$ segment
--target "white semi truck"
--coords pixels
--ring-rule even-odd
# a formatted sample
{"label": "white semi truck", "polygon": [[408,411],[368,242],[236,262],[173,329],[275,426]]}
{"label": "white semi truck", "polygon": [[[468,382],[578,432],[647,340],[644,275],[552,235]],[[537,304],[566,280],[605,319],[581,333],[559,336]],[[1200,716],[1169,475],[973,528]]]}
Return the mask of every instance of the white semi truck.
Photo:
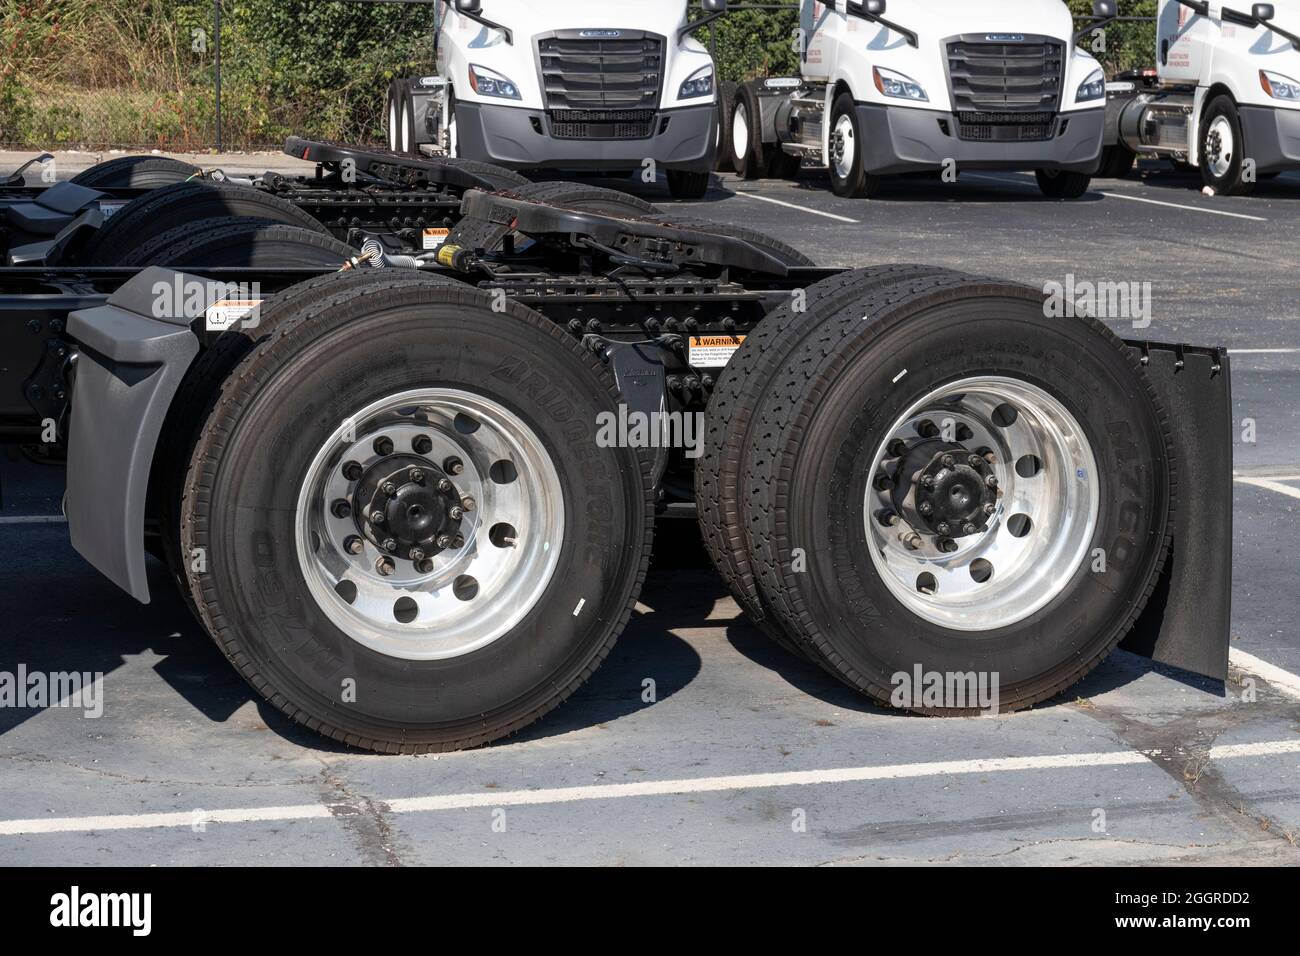
{"label": "white semi truck", "polygon": [[[397,152],[441,154],[488,162],[511,169],[588,172],[640,171],[649,160],[666,173],[670,190],[677,198],[699,198],[706,191],[718,141],[714,65],[708,51],[690,34],[710,21],[710,16],[691,22],[689,3],[658,0],[548,0],[544,3],[509,0],[444,0],[436,6],[437,75],[393,80],[386,113],[390,148]],[[701,0],[705,14],[716,15],[726,8],[725,0]]]}
{"label": "white semi truck", "polygon": [[1222,194],[1248,193],[1257,180],[1300,165],[1300,0],[1255,4],[1247,10],[1240,5],[1199,0],[1161,0],[1158,12],[1155,67],[1115,77],[1107,112],[1107,141],[1102,168],[1104,175],[1123,176],[1131,169],[1137,155],[1155,156],[1199,168],[1205,185]]}
{"label": "white semi truck", "polygon": [[[730,145],[725,160],[745,178],[792,174],[805,159],[828,167],[833,192],[850,198],[876,195],[890,174],[967,169],[1034,170],[1044,194],[1062,199],[1082,196],[1100,160],[1106,91],[1102,66],[1074,42],[1078,37],[1069,8],[1059,0],[890,0],[803,0],[800,11],[801,65],[799,77],[778,77],[741,84],[724,119],[723,141]],[[1095,14],[1104,21],[1115,16],[1114,0],[1095,3]]]}

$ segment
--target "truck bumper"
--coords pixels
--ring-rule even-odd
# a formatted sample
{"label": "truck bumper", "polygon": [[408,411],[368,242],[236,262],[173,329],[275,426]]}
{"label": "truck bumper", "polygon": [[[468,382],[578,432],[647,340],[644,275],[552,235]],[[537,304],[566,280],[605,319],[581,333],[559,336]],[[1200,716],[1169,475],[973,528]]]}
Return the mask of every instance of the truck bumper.
{"label": "truck bumper", "polygon": [[638,169],[647,158],[668,169],[708,173],[714,166],[717,130],[717,111],[714,104],[661,111],[655,117],[652,137],[636,139],[564,139],[553,137],[551,121],[546,111],[456,101],[456,120],[461,156],[516,169],[542,168],[571,170],[576,172]]}
{"label": "truck bumper", "polygon": [[990,142],[959,139],[957,117],[948,112],[860,103],[856,109],[863,145],[863,162],[868,173],[881,175],[942,169],[947,160],[955,161],[958,169],[1034,170],[1043,169],[1095,173],[1099,166],[1105,110],[1100,108],[1057,114],[1051,139],[1040,141]]}
{"label": "truck bumper", "polygon": [[1242,105],[1239,110],[1244,135],[1250,157],[1255,160],[1257,171],[1266,172],[1300,168],[1300,110]]}

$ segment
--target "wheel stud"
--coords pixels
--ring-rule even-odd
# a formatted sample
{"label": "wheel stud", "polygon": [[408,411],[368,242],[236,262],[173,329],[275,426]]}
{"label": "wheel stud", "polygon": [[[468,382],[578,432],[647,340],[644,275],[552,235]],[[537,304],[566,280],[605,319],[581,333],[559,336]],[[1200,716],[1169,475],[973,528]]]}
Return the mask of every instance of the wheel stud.
{"label": "wheel stud", "polygon": [[348,518],[351,514],[351,505],[346,499],[338,499],[333,504],[331,508],[332,514],[336,517],[342,519]]}
{"label": "wheel stud", "polygon": [[445,534],[439,536],[436,540],[437,547],[444,550],[450,547],[452,540],[451,536]]}
{"label": "wheel stud", "polygon": [[945,468],[950,469],[954,468],[956,463],[954,456],[950,455],[945,455],[942,459],[942,463]]}
{"label": "wheel stud", "polygon": [[461,500],[461,506],[465,512],[470,512],[476,509],[476,502],[474,498],[470,496],[464,496]]}
{"label": "wheel stud", "polygon": [[906,549],[913,551],[920,549],[923,543],[920,535],[915,532],[910,532],[899,536]]}
{"label": "wheel stud", "polygon": [[395,565],[391,558],[385,557],[381,557],[376,563],[376,569],[379,574],[383,576],[389,576],[393,574],[395,570]]}
{"label": "wheel stud", "polygon": [[390,552],[395,552],[397,549],[397,543],[395,539],[389,538],[383,541],[383,550]]}
{"label": "wheel stud", "polygon": [[974,534],[977,530],[976,524],[970,522],[965,522],[962,527],[963,534],[968,535]]}
{"label": "wheel stud", "polygon": [[448,493],[452,491],[453,487],[450,481],[444,478],[439,481],[437,486],[439,491],[443,493]]}
{"label": "wheel stud", "polygon": [[977,455],[971,455],[968,459],[968,464],[973,468],[977,468],[985,462]]}
{"label": "wheel stud", "polygon": [[383,511],[372,510],[368,516],[369,523],[373,525],[379,526],[384,524],[385,518]]}
{"label": "wheel stud", "polygon": [[933,489],[935,485],[935,481],[933,477],[934,476],[926,475],[922,477],[921,482],[922,486],[927,489]]}
{"label": "wheel stud", "polygon": [[388,481],[383,484],[382,490],[385,495],[392,496],[396,494],[397,490],[395,483]]}
{"label": "wheel stud", "polygon": [[463,509],[459,506],[454,506],[449,509],[448,514],[453,521],[458,521],[462,519],[464,515]]}
{"label": "wheel stud", "polygon": [[987,515],[992,516],[996,511],[996,505],[992,503],[984,505],[983,511]]}
{"label": "wheel stud", "polygon": [[425,558],[415,563],[415,567],[418,572],[422,574],[427,574],[432,572],[434,567],[433,559]]}
{"label": "wheel stud", "polygon": [[[465,546],[465,539],[461,534],[457,534],[452,538],[451,547],[454,549],[459,549]],[[511,543],[513,544],[513,539],[511,539]]]}
{"label": "wheel stud", "polygon": [[996,476],[990,475],[986,477],[985,482],[986,485],[991,488],[997,488],[998,482]]}
{"label": "wheel stud", "polygon": [[461,474],[464,466],[462,460],[457,457],[453,456],[446,459],[443,465],[443,470],[448,474],[455,476]]}
{"label": "wheel stud", "polygon": [[939,540],[938,545],[939,550],[944,553],[952,553],[959,549],[956,542],[949,538],[943,538]]}
{"label": "wheel stud", "polygon": [[425,556],[423,551],[417,548],[415,548],[410,550],[408,557],[409,559],[417,564],[423,560]]}
{"label": "wheel stud", "polygon": [[897,525],[900,519],[896,513],[890,510],[886,509],[877,513],[877,519],[883,526],[890,527]]}
{"label": "wheel stud", "polygon": [[409,477],[412,483],[422,484],[425,478],[425,474],[420,468],[414,468],[409,473]]}
{"label": "wheel stud", "polygon": [[929,502],[922,502],[918,508],[919,512],[924,515],[930,515],[933,511],[933,505]]}
{"label": "wheel stud", "polygon": [[345,539],[344,546],[345,550],[350,554],[354,555],[358,555],[362,553],[364,549],[364,543],[361,537],[354,535]]}
{"label": "wheel stud", "polygon": [[936,527],[936,531],[940,534],[946,536],[950,534],[951,528],[947,522],[939,522]]}

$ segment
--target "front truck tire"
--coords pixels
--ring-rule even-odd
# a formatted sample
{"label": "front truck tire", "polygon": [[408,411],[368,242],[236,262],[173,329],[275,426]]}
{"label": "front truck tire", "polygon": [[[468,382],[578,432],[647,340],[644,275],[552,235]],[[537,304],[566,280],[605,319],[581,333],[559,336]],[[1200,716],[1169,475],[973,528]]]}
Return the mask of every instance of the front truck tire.
{"label": "front truck tire", "polygon": [[1199,158],[1202,181],[1217,193],[1224,195],[1245,195],[1254,190],[1255,182],[1246,180],[1244,159],[1249,155],[1238,108],[1232,98],[1226,94],[1221,94],[1209,102],[1205,109],[1200,127]]}
{"label": "front truck tire", "polygon": [[593,672],[627,622],[648,565],[652,534],[651,488],[646,468],[633,450],[601,447],[596,440],[598,415],[617,415],[618,394],[609,373],[575,342],[535,312],[511,302],[502,314],[482,292],[400,279],[339,282],[336,295],[311,300],[248,353],[226,380],[200,431],[185,480],[180,529],[185,554],[206,554],[206,570],[187,569],[189,587],[202,620],[228,658],[259,692],[293,719],[346,744],[383,752],[428,752],[480,745],[522,728],[558,705]]}
{"label": "front truck tire", "polygon": [[879,194],[884,182],[883,177],[866,173],[863,161],[863,141],[854,98],[849,92],[840,94],[833,103],[830,132],[830,154],[827,158],[832,190],[834,194],[843,198],[870,198]]}
{"label": "front truck tire", "polygon": [[1132,626],[1150,596],[1170,550],[1175,493],[1169,423],[1140,365],[1121,341],[1097,321],[1047,318],[1041,292],[1001,282],[944,273],[873,288],[811,329],[773,377],[757,410],[741,472],[747,549],[764,605],[788,635],[850,684],[878,701],[933,715],[970,715],[988,708],[967,697],[897,696],[915,674],[971,675],[997,694],[991,705],[1003,711],[1026,707],[1064,691],[1103,660]]}
{"label": "front truck tire", "polygon": [[1088,174],[1071,171],[1039,169],[1034,173],[1041,192],[1047,197],[1055,199],[1076,199],[1081,197],[1087,192],[1092,177]]}

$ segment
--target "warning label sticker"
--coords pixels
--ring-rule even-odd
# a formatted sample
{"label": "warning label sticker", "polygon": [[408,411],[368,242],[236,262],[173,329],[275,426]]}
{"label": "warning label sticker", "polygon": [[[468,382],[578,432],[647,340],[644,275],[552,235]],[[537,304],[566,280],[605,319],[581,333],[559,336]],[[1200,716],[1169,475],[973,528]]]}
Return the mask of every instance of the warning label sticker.
{"label": "warning label sticker", "polygon": [[446,228],[425,228],[423,231],[423,249],[426,251],[431,251],[439,249],[449,236],[450,230]]}
{"label": "warning label sticker", "polygon": [[720,335],[690,336],[689,343],[689,364],[696,368],[724,368],[744,341],[746,336]]}
{"label": "warning label sticker", "polygon": [[262,299],[224,299],[210,305],[206,310],[205,323],[208,331],[225,331],[242,322],[246,328],[256,327]]}

